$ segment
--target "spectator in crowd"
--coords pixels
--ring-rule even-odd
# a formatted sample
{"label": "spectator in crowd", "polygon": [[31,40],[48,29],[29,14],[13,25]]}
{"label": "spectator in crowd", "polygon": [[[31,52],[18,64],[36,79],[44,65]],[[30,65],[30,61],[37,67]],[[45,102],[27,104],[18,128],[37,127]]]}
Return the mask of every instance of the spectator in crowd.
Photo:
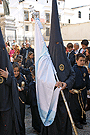
{"label": "spectator in crowd", "polygon": [[20,53],[20,47],[17,43],[15,46],[15,51],[18,56]]}
{"label": "spectator in crowd", "polygon": [[74,50],[75,54],[78,54],[79,50],[79,44],[78,43],[74,43]]}
{"label": "spectator in crowd", "polygon": [[14,44],[15,46],[15,41],[14,39],[11,45],[13,45]]}
{"label": "spectator in crowd", "polygon": [[13,56],[15,53],[15,44],[12,44],[12,49],[11,49],[9,54],[10,56],[10,61],[12,64],[14,59]]}
{"label": "spectator in crowd", "polygon": [[25,43],[22,43],[22,46],[20,50],[20,55],[24,56],[24,55]]}
{"label": "spectator in crowd", "polygon": [[24,50],[23,51],[23,63],[25,66],[25,62],[27,58],[28,54],[30,51],[34,53],[34,49],[30,47],[30,44],[28,43],[26,43],[26,46]]}
{"label": "spectator in crowd", "polygon": [[[86,57],[85,64],[88,70],[89,76],[89,80],[90,78],[90,47],[87,47],[86,50]],[[85,110],[86,111],[90,110],[90,90],[88,90],[87,93],[87,102]]]}
{"label": "spectator in crowd", "polygon": [[10,44],[9,41],[7,41],[7,44],[10,48]]}
{"label": "spectator in crowd", "polygon": [[[8,54],[9,55],[10,51],[10,47],[8,45],[6,41],[5,43]],[[11,56],[9,56],[9,57],[10,57]]]}
{"label": "spectator in crowd", "polygon": [[67,56],[70,60],[72,67],[75,63],[75,53],[73,49],[73,44],[72,43],[68,43],[67,46],[67,51],[68,49]]}
{"label": "spectator in crowd", "polygon": [[28,54],[25,64],[25,67],[28,68],[32,65],[34,64],[33,57],[34,59],[34,56],[33,52],[30,51]]}
{"label": "spectator in crowd", "polygon": [[79,53],[81,53],[85,55],[86,55],[86,48],[87,48],[89,43],[87,39],[83,39],[85,40],[82,40],[81,44],[82,48],[80,48]]}
{"label": "spectator in crowd", "polygon": [[86,56],[85,63],[87,67],[88,67],[88,66],[90,62],[90,47],[87,47],[86,50]]}

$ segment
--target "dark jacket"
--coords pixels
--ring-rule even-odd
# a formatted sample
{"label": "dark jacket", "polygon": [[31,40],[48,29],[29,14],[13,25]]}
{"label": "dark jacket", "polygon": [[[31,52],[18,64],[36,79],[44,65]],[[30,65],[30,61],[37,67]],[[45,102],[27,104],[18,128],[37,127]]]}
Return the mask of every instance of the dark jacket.
{"label": "dark jacket", "polygon": [[[68,59],[69,57],[72,67],[75,63],[75,54],[74,49],[69,55],[69,56]],[[68,52],[67,55],[68,56]]]}

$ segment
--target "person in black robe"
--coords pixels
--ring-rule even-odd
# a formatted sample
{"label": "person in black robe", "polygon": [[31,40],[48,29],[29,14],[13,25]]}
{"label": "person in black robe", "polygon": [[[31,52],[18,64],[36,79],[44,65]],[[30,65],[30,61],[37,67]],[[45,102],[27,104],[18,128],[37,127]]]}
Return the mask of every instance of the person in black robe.
{"label": "person in black robe", "polygon": [[30,73],[30,70],[28,69],[23,68],[22,65],[22,60],[19,58],[17,58],[13,61],[16,62],[19,64],[20,69],[20,73],[21,73],[26,76],[27,75],[31,74]]}
{"label": "person in black robe", "polygon": [[[72,87],[74,83],[75,75],[75,74],[74,70],[73,70],[69,60],[66,55],[65,51],[65,47],[64,47],[62,38],[60,28],[58,15],[58,11],[57,4],[56,0],[52,0],[52,9],[51,26],[50,39],[48,49],[49,49],[49,53],[52,61],[57,73],[58,80],[56,79],[58,81],[60,81],[62,89],[65,95],[66,100],[68,103],[69,106],[69,91]],[[71,124],[66,108],[65,104],[62,97],[61,93],[60,93],[57,106],[57,109],[54,121],[50,126],[46,126],[42,123],[41,127],[41,131],[40,135],[72,135],[72,128]]]}
{"label": "person in black robe", "polygon": [[0,31],[0,135],[13,135],[11,134],[16,135],[20,135],[20,126],[22,125],[21,122],[21,118],[19,104],[19,99],[17,87],[15,79],[13,72],[13,69],[11,64],[9,58],[5,45],[1,31],[1,28]]}
{"label": "person in black robe", "polygon": [[31,105],[30,103],[31,108],[32,120],[32,126],[39,134],[41,130],[41,120],[39,115],[37,103],[36,92],[36,88],[35,84],[36,86],[35,81],[35,70],[33,70],[31,74],[32,74],[33,82],[32,80],[29,84],[30,94]]}
{"label": "person in black robe", "polygon": [[[90,84],[89,75],[87,70],[85,66],[84,68],[85,61],[85,57],[82,53],[78,53],[76,56],[76,64],[77,62],[76,66],[75,64],[73,68],[75,72],[75,82],[73,86],[73,88],[74,89],[70,90],[71,94],[70,105],[71,111],[76,127],[80,128],[78,129],[83,129],[83,126],[80,124],[87,124],[86,121],[85,109],[87,96],[87,90],[89,90],[90,88]],[[74,92],[75,90],[76,92],[76,93]]]}
{"label": "person in black robe", "polygon": [[22,74],[21,76],[18,63],[14,63],[13,65],[14,75],[16,79],[17,84],[19,93],[19,98],[20,110],[21,114],[22,126],[20,130],[20,135],[25,135],[25,108],[26,96],[26,92],[28,89],[28,84],[24,78],[23,76],[22,78]]}
{"label": "person in black robe", "polygon": [[30,51],[34,53],[34,49],[30,47],[29,43],[26,43],[25,49],[23,51],[23,63],[25,66],[25,62],[27,58],[28,54]]}

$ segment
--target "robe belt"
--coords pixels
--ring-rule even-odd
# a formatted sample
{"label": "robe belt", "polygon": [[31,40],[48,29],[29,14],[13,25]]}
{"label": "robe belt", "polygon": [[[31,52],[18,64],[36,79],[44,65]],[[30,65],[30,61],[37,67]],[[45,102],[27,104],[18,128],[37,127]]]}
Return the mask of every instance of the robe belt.
{"label": "robe belt", "polygon": [[74,89],[72,89],[74,93],[78,94],[78,99],[82,112],[82,116],[81,116],[83,119],[83,114],[86,114],[84,110],[84,105],[81,93],[81,91],[85,89],[86,87],[86,86],[83,88],[78,90]]}

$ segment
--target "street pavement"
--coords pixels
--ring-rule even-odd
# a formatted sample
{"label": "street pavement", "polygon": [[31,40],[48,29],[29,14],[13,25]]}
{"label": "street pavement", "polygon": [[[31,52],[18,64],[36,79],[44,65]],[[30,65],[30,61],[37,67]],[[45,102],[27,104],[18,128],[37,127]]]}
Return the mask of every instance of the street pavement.
{"label": "street pavement", "polygon": [[[25,115],[25,123],[26,131],[26,135],[38,135],[32,127],[32,121],[31,110],[29,106],[27,105],[26,104]],[[87,125],[85,125],[84,124],[83,129],[77,129],[78,135],[90,135],[90,111],[87,111],[86,113],[87,121]],[[76,135],[74,133],[73,131],[73,135]]]}

